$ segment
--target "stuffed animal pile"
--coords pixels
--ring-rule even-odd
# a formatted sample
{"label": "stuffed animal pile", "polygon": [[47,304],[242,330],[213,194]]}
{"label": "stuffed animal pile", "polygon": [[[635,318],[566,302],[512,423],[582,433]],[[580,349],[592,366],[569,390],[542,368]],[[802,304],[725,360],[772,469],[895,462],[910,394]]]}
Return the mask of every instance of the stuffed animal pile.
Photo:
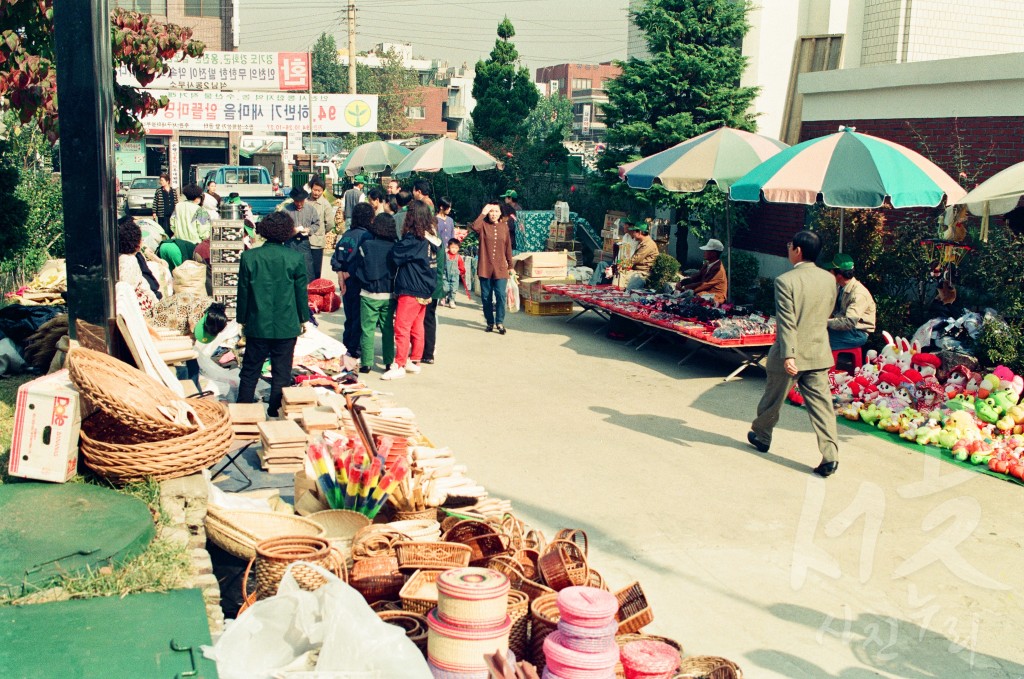
{"label": "stuffed animal pile", "polygon": [[[972,373],[962,366],[957,366],[942,380],[938,377],[942,362],[938,356],[920,351],[918,344],[883,333],[888,344],[880,352],[868,351],[865,364],[852,373],[836,372],[832,374],[832,391],[838,415],[850,420],[859,420],[919,444],[941,447],[957,460],[987,465],[990,470],[1024,480],[1024,404],[1021,399],[1024,388],[1024,378],[1002,365],[987,374]],[[799,394],[791,394],[791,401],[799,401]]]}

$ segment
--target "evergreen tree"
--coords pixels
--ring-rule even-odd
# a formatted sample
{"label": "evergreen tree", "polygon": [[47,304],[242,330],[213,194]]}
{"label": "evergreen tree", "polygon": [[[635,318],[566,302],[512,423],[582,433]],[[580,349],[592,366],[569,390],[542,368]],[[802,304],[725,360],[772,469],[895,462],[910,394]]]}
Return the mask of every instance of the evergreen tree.
{"label": "evergreen tree", "polygon": [[518,65],[519,55],[511,39],[516,34],[513,26],[506,16],[496,29],[498,37],[487,61],[478,61],[475,68],[476,72],[472,92],[476,105],[472,115],[474,139],[488,146],[510,146],[524,133],[524,124],[527,117],[537,104],[539,95],[526,67]]}
{"label": "evergreen tree", "polygon": [[338,56],[337,45],[334,37],[323,32],[317,40],[312,49],[312,69],[313,91],[317,93],[347,93],[347,85]]}

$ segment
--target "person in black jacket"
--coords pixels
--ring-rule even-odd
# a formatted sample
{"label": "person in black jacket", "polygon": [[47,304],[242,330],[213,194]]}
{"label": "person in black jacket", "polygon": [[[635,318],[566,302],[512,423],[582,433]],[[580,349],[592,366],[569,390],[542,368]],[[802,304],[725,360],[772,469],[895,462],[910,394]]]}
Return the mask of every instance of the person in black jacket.
{"label": "person in black jacket", "polygon": [[331,259],[332,270],[338,273],[338,280],[345,318],[342,340],[349,356],[356,358],[360,357],[361,334],[360,326],[361,286],[359,279],[355,277],[352,263],[360,245],[366,240],[372,238],[369,228],[374,217],[373,209],[368,203],[358,203],[353,209],[351,219],[348,223],[349,228],[337,244]]}
{"label": "person in black jacket", "polygon": [[408,373],[419,373],[421,369],[419,365],[424,349],[424,321],[426,305],[430,304],[436,281],[437,252],[426,239],[427,232],[432,229],[434,217],[428,205],[415,199],[409,205],[403,224],[403,238],[393,246],[390,256],[391,266],[395,273],[394,294],[397,298],[394,323],[396,354],[395,363],[381,378],[387,380],[403,378]]}
{"label": "person in black jacket", "polygon": [[176,190],[171,185],[170,175],[167,173],[162,173],[159,178],[160,187],[155,191],[153,205],[153,216],[158,222],[170,239],[173,235],[170,225],[170,219],[178,201],[178,195]]}
{"label": "person in black jacket", "polygon": [[375,331],[380,328],[382,340],[382,356],[385,370],[390,368],[395,359],[394,302],[392,295],[392,273],[389,267],[389,257],[396,240],[394,217],[388,214],[378,214],[368,228],[373,238],[362,241],[353,260],[352,273],[360,282],[360,308],[361,344],[360,348],[361,362],[360,373],[370,373],[373,364]]}

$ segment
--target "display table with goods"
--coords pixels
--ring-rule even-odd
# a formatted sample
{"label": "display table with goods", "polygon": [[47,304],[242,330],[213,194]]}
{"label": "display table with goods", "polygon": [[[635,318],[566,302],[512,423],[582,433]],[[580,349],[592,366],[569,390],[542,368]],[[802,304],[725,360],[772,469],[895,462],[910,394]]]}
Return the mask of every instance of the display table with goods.
{"label": "display table with goods", "polygon": [[699,351],[706,349],[723,350],[740,355],[741,364],[724,379],[732,379],[748,367],[761,365],[775,339],[775,319],[731,305],[718,306],[708,300],[638,291],[625,291],[612,286],[568,285],[545,285],[544,290],[570,298],[584,309],[566,322],[571,321],[590,310],[606,320],[615,315],[637,322],[644,328],[642,334],[634,339],[638,350],[660,334],[667,333],[691,342],[694,348],[678,362],[683,364]]}

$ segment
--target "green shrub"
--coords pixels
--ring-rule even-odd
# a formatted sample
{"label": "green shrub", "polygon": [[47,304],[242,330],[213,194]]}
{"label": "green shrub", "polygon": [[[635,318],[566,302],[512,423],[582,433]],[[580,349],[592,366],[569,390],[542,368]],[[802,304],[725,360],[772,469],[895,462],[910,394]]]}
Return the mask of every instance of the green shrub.
{"label": "green shrub", "polygon": [[658,255],[645,282],[645,287],[660,292],[666,284],[672,283],[680,268],[680,263],[673,257],[667,254],[663,253]]}
{"label": "green shrub", "polygon": [[976,342],[975,348],[977,356],[984,366],[993,367],[1000,364],[1006,365],[1017,373],[1021,372],[1022,364],[1020,349],[1021,342],[1024,337],[1020,329],[997,318],[989,318],[984,324]]}
{"label": "green shrub", "polygon": [[[737,250],[732,250],[731,273],[729,279],[730,297],[735,304],[748,304],[752,303],[757,294],[758,278],[760,267],[758,260],[748,252]],[[724,267],[727,262],[723,262]]]}

